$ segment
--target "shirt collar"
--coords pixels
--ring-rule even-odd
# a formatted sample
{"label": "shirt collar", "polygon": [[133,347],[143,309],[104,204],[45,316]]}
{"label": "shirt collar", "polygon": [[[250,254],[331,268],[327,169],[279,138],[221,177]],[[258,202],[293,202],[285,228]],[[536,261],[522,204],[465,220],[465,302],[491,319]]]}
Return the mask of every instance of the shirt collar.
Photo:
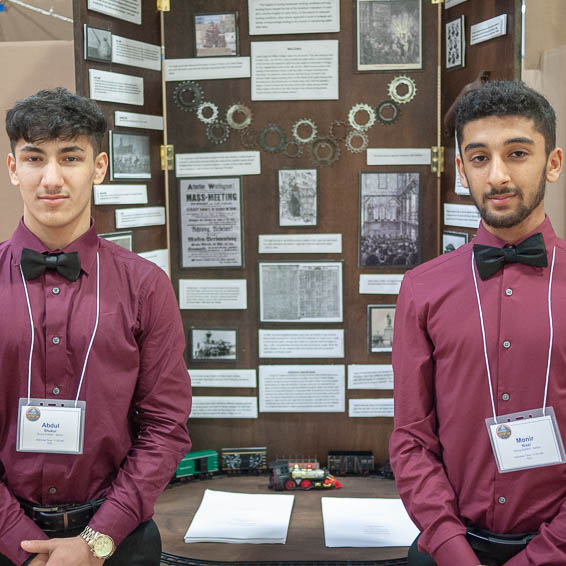
{"label": "shirt collar", "polygon": [[81,236],[62,249],[53,250],[49,250],[45,244],[24,225],[23,216],[10,241],[12,250],[12,261],[14,266],[19,266],[21,253],[23,248],[28,248],[41,253],[79,252],[81,262],[81,269],[88,275],[93,269],[98,249],[98,238],[96,233],[93,219],[91,219],[90,228]]}
{"label": "shirt collar", "polygon": [[[512,244],[517,245],[536,233],[542,233],[548,253],[555,246],[556,235],[549,218],[546,214],[544,221],[535,229],[517,241]],[[483,222],[480,223],[477,234],[474,238],[472,243],[502,248],[510,243],[492,234],[484,227]]]}

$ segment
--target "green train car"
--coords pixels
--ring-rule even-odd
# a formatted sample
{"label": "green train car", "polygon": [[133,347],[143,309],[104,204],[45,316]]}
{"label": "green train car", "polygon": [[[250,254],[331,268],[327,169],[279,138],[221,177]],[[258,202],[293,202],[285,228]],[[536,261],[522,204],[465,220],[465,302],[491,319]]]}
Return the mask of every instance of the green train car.
{"label": "green train car", "polygon": [[174,479],[181,481],[186,478],[191,477],[211,477],[213,473],[219,471],[218,462],[219,464],[218,453],[214,450],[202,450],[189,452],[180,462],[177,468]]}

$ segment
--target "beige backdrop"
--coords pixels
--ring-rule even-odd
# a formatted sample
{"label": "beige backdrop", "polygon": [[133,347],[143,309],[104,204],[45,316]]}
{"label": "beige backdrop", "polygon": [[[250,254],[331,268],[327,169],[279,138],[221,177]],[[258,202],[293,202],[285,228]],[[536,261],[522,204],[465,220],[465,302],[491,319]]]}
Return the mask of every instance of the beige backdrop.
{"label": "beige backdrop", "polygon": [[25,41],[23,42],[0,42],[0,75],[3,79],[0,91],[0,242],[9,238],[21,216],[22,206],[18,189],[12,186],[9,180],[5,164],[10,148],[5,132],[5,111],[12,106],[15,101],[44,88],[48,88],[61,85],[75,91],[73,41]]}

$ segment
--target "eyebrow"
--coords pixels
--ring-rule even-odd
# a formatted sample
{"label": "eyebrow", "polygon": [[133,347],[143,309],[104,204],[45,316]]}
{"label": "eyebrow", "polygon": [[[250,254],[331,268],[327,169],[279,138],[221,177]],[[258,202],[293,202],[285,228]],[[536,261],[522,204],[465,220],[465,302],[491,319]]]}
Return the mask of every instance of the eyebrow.
{"label": "eyebrow", "polygon": [[[526,137],[516,137],[514,138],[510,138],[504,141],[504,146],[515,144],[517,143],[531,145],[535,145],[535,141],[533,139]],[[487,147],[487,144],[480,142],[471,142],[465,146],[464,151],[465,152],[479,148],[483,148]]]}
{"label": "eyebrow", "polygon": [[[74,145],[70,146],[67,146],[60,149],[58,153],[64,153],[62,154],[77,152],[85,152],[85,149],[78,145]],[[24,145],[20,150],[21,152],[45,154],[44,150],[36,146],[32,145]]]}

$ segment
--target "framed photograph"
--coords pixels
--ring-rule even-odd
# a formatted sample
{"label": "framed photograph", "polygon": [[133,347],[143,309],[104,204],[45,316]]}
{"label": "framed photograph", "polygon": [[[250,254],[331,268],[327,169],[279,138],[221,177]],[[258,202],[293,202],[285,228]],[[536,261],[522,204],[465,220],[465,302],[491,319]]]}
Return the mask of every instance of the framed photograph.
{"label": "framed photograph", "polygon": [[395,311],[395,305],[368,305],[368,337],[369,353],[392,352]]}
{"label": "framed photograph", "polygon": [[279,226],[316,226],[317,222],[317,169],[279,169],[278,174],[279,196]]}
{"label": "framed photograph", "polygon": [[217,178],[199,178],[183,179],[179,181],[181,247],[181,268],[231,267],[243,268],[243,235],[241,183],[241,177],[219,177]]}
{"label": "framed photograph", "polygon": [[445,41],[446,63],[446,69],[453,69],[465,67],[465,51],[466,47],[465,40],[465,17],[463,14],[461,17],[446,23],[445,26]]}
{"label": "framed photograph", "polygon": [[108,30],[85,25],[84,26],[84,58],[88,60],[111,63],[112,59],[112,33]]}
{"label": "framed photograph", "polygon": [[343,261],[270,261],[259,263],[260,322],[319,323],[343,322]]}
{"label": "framed photograph", "polygon": [[360,172],[360,220],[359,263],[360,267],[374,268],[379,267],[413,267],[420,262],[420,207],[421,175],[416,172]]}
{"label": "framed photograph", "polygon": [[198,13],[194,15],[194,23],[195,53],[196,57],[209,57],[232,56],[238,55],[238,43],[237,12],[227,12],[225,13]]}
{"label": "framed photograph", "polygon": [[442,243],[443,247],[443,254],[445,254],[455,250],[468,242],[468,234],[464,232],[444,231],[443,234],[443,239]]}
{"label": "framed photograph", "polygon": [[237,329],[225,328],[191,328],[191,338],[190,359],[194,361],[204,361],[211,360],[216,361],[227,360],[237,360]]}
{"label": "framed photograph", "polygon": [[356,67],[357,71],[382,71],[422,69],[422,0],[355,0],[357,31]]}
{"label": "framed photograph", "polygon": [[147,135],[109,131],[110,167],[110,180],[125,179],[151,179],[150,158],[150,137]]}
{"label": "framed photograph", "polygon": [[120,232],[106,233],[98,234],[98,236],[114,243],[130,251],[133,251],[133,231],[122,231]]}

